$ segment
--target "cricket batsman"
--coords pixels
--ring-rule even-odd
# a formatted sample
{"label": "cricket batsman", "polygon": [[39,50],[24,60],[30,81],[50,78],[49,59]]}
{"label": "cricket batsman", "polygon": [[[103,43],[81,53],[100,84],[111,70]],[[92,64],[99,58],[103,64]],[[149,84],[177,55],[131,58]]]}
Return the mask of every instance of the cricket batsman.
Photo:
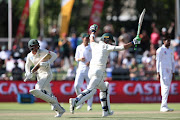
{"label": "cricket batsman", "polygon": [[70,107],[70,111],[73,115],[74,111],[74,108],[82,103],[91,97],[95,94],[97,89],[100,89],[100,93],[99,95],[101,103],[102,109],[102,117],[107,117],[105,116],[113,115],[113,111],[111,111],[110,107],[109,88],[108,89],[109,84],[108,82],[104,82],[104,75],[106,67],[106,62],[107,64],[108,57],[111,51],[121,51],[127,49],[132,46],[138,44],[140,44],[140,41],[135,38],[134,37],[133,41],[121,46],[115,46],[115,41],[110,33],[104,33],[101,38],[101,39],[98,44],[95,40],[95,32],[97,31],[98,27],[95,23],[94,25],[91,25],[89,29],[91,31],[90,38],[90,44],[92,51],[92,58],[90,62],[90,66],[89,70],[88,75],[90,79],[90,83],[88,85],[87,89],[85,90],[79,95],[75,98],[71,98],[69,99]]}
{"label": "cricket batsman", "polygon": [[163,38],[163,45],[159,48],[157,49],[156,54],[156,63],[157,75],[157,79],[160,80],[161,90],[161,95],[162,97],[160,111],[163,112],[173,111],[173,109],[170,109],[167,104],[168,97],[171,83],[172,79],[176,78],[175,77],[175,66],[173,50],[170,47],[170,42],[171,40],[169,36]]}
{"label": "cricket batsman", "polygon": [[34,96],[43,100],[51,104],[51,109],[55,111],[58,114],[54,116],[57,117],[61,117],[65,110],[64,108],[60,106],[59,102],[58,102],[56,97],[52,94],[50,83],[52,79],[52,72],[50,66],[54,61],[57,57],[56,53],[49,51],[45,49],[43,50],[39,49],[39,47],[40,47],[38,42],[36,39],[32,39],[28,42],[28,46],[31,52],[27,55],[27,58],[25,66],[25,75],[27,79],[31,79],[33,75],[32,74],[30,70],[30,68],[32,65],[36,65],[46,54],[50,54],[51,56],[51,57],[48,61],[44,62],[40,62],[39,65],[40,66],[36,73],[37,77],[37,82],[35,86],[35,89],[30,90],[29,92],[34,95]]}

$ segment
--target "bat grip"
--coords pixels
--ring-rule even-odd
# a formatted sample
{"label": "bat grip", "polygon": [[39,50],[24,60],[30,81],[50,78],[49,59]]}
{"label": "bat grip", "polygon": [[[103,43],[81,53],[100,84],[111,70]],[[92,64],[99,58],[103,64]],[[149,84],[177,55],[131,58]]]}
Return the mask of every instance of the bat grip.
{"label": "bat grip", "polygon": [[27,76],[24,80],[25,83],[27,80]]}
{"label": "bat grip", "polygon": [[134,48],[134,50],[137,50],[137,43]]}

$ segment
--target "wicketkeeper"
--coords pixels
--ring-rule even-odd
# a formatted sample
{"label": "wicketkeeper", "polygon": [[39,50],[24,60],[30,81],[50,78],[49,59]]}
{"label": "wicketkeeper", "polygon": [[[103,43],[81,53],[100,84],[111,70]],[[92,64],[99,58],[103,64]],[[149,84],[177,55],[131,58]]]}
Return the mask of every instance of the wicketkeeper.
{"label": "wicketkeeper", "polygon": [[134,37],[133,41],[121,46],[115,46],[115,41],[110,33],[106,33],[102,35],[101,39],[98,44],[95,40],[95,32],[97,31],[98,27],[96,24],[90,26],[91,35],[90,36],[90,44],[92,51],[92,58],[90,62],[90,67],[88,75],[90,79],[90,83],[88,85],[87,89],[85,90],[79,95],[75,98],[71,98],[69,99],[70,107],[70,111],[73,115],[74,111],[74,108],[82,103],[91,97],[96,93],[97,88],[100,89],[100,93],[99,95],[102,107],[102,115],[103,117],[108,116],[113,114],[113,111],[111,111],[110,106],[109,90],[108,85],[109,85],[108,82],[104,82],[104,75],[106,67],[106,62],[107,64],[108,57],[111,51],[120,51],[128,48],[136,44],[140,44],[140,41],[135,38]]}
{"label": "wicketkeeper", "polygon": [[57,99],[52,93],[50,83],[52,79],[52,72],[50,66],[54,61],[57,57],[56,53],[49,51],[45,49],[43,50],[39,49],[39,47],[40,47],[38,42],[36,39],[32,39],[28,42],[28,46],[31,52],[27,55],[27,58],[25,66],[25,75],[27,79],[31,79],[33,75],[32,74],[30,70],[30,68],[32,65],[36,65],[45,55],[49,53],[51,56],[51,57],[48,61],[44,62],[40,62],[40,67],[37,71],[36,73],[37,77],[37,82],[35,86],[35,89],[30,90],[29,92],[34,95],[34,96],[43,100],[51,104],[51,109],[55,111],[58,114],[54,116],[57,117],[61,117],[65,110],[63,107],[61,107]]}

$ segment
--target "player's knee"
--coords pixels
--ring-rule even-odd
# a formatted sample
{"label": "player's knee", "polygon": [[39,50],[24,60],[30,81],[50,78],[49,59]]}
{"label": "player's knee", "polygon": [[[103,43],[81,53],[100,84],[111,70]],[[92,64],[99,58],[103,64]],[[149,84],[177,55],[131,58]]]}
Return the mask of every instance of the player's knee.
{"label": "player's knee", "polygon": [[42,91],[38,89],[33,89],[29,91],[30,93],[34,95],[34,96],[39,98],[40,95]]}
{"label": "player's knee", "polygon": [[108,82],[104,82],[104,84],[100,87],[100,91],[103,92],[104,91],[108,91],[109,87],[109,83]]}
{"label": "player's knee", "polygon": [[107,93],[108,95],[107,91],[100,91],[99,96],[100,97],[100,101],[106,101]]}

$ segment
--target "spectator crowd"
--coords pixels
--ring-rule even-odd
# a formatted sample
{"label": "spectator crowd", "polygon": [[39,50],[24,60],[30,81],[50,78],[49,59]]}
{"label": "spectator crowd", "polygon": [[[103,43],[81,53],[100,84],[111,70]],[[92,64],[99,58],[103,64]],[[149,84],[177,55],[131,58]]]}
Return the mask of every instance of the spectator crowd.
{"label": "spectator crowd", "polygon": [[[156,24],[152,23],[151,27],[152,31],[149,35],[146,30],[142,30],[140,37],[142,38],[141,43],[138,47],[136,51],[132,48],[124,51],[117,52],[115,51],[110,53],[109,60],[107,64],[106,75],[106,79],[109,80],[119,79],[120,80],[126,78],[124,74],[120,74],[126,72],[127,72],[127,78],[132,81],[145,80],[156,80],[156,64],[155,60],[156,52],[157,48],[161,46],[163,37],[170,35],[172,40],[171,41],[171,47],[174,51],[175,64],[175,68],[176,76],[180,75],[180,35],[174,36],[174,23],[171,24],[170,27],[164,27],[159,30],[156,26]],[[57,53],[58,57],[52,66],[53,73],[58,73],[65,72],[68,74],[62,79],[70,80],[74,80],[77,65],[74,59],[76,48],[82,41],[80,34],[79,38],[75,32],[71,33],[69,36],[65,33],[63,33],[61,38],[59,38],[59,32],[55,25],[48,31],[51,37],[51,41],[45,41],[41,35],[37,38],[41,48],[39,49],[47,49],[53,51]],[[26,56],[29,50],[26,43],[21,42],[16,45],[13,45],[12,50],[7,50],[7,44],[0,44],[0,80],[23,80],[24,67],[26,59]],[[127,43],[131,41],[136,35],[135,30],[128,30],[127,31],[125,27],[121,27],[119,35],[115,36],[116,42],[117,40],[117,45],[122,45]],[[113,26],[109,24],[104,26],[103,32],[110,32],[114,34]],[[114,73],[118,73],[118,76],[114,77]]]}

